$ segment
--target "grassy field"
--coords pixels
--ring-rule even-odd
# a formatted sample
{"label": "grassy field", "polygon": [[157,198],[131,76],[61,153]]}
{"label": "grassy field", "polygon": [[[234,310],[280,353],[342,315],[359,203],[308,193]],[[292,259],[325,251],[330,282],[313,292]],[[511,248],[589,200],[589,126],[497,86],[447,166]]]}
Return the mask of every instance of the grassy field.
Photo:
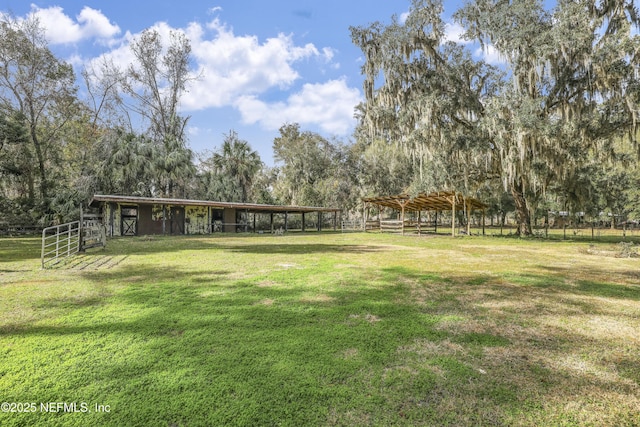
{"label": "grassy field", "polygon": [[617,244],[478,237],[407,237],[372,234],[293,234],[284,236],[169,237],[114,239],[107,248],[72,258],[65,266],[40,271],[38,238],[0,238],[0,402],[14,402],[0,412],[1,426],[60,425],[160,426],[271,425],[421,425],[640,426],[640,259],[617,257],[622,251]]}

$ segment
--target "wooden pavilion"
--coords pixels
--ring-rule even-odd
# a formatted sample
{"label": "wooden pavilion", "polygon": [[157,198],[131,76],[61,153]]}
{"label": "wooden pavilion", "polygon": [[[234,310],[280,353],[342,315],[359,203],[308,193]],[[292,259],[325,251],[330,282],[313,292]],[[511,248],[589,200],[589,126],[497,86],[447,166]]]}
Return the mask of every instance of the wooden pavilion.
{"label": "wooden pavilion", "polygon": [[483,210],[482,222],[483,236],[485,232],[485,211],[488,206],[477,199],[466,197],[460,192],[434,192],[429,194],[421,193],[413,197],[408,194],[363,198],[365,230],[367,229],[368,215],[368,207],[373,205],[379,208],[390,208],[400,212],[400,219],[393,221],[384,221],[380,219],[378,224],[380,231],[394,231],[404,233],[409,224],[405,219],[405,212],[417,212],[418,216],[417,231],[421,235],[421,212],[426,211],[435,211],[436,215],[442,211],[451,211],[452,218],[451,235],[455,237],[455,219],[457,210],[463,210],[467,216],[466,227],[466,233],[470,234],[470,222],[472,211]]}

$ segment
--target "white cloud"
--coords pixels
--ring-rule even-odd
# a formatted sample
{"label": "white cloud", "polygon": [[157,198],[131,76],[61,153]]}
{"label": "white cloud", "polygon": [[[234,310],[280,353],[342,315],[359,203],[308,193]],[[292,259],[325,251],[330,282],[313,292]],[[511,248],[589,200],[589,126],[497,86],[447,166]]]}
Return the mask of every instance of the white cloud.
{"label": "white cloud", "polygon": [[50,43],[55,44],[62,44],[78,42],[82,40],[94,38],[106,40],[120,33],[120,28],[116,25],[111,23],[109,20],[101,11],[85,6],[75,20],[64,13],[64,9],[58,6],[54,6],[46,8],[40,8],[32,3],[30,14],[38,18],[41,24],[45,29],[46,36]]}
{"label": "white cloud", "polygon": [[[208,23],[207,28],[215,33],[214,37],[208,38],[208,32],[199,24],[193,23],[187,28],[186,33],[192,44],[192,55],[198,65],[201,78],[193,84],[183,100],[184,107],[189,110],[195,110],[232,104],[237,97],[262,93],[271,88],[277,87],[283,89],[290,87],[300,76],[292,65],[296,61],[323,56],[313,44],[298,46],[294,44],[291,36],[280,34],[261,43],[255,35],[236,36],[233,31],[217,19]],[[329,57],[329,50],[323,52],[325,58]]]}
{"label": "white cloud", "polygon": [[[290,90],[301,77],[294,65],[300,61],[314,60],[333,68],[340,67],[333,61],[336,51],[331,48],[318,48],[310,43],[302,45],[295,44],[292,36],[283,34],[262,40],[252,35],[236,36],[231,28],[216,18],[205,25],[195,22],[190,23],[183,31],[191,43],[194,68],[193,75],[199,77],[189,84],[188,91],[182,97],[181,107],[186,111],[196,111],[211,108],[230,106],[239,110],[244,124],[257,124],[269,130],[276,130],[286,122],[295,122],[305,125],[315,125],[326,132],[343,135],[351,131],[355,125],[354,108],[361,100],[360,90],[348,87],[344,78],[321,83],[303,85],[299,92],[291,94]],[[125,70],[134,60],[128,45],[137,35],[126,33],[114,49],[93,61],[97,67],[103,59]],[[152,26],[166,42],[170,31],[177,31],[162,21]],[[266,92],[273,96],[287,99],[280,102],[266,102],[260,97]],[[202,130],[195,127],[188,130],[192,137],[202,134]]]}
{"label": "white cloud", "polygon": [[471,42],[462,38],[465,31],[463,27],[456,23],[446,23],[444,30],[444,41],[450,41],[461,44],[468,44]]}
{"label": "white cloud", "polygon": [[410,12],[408,11],[403,13],[400,16],[400,21],[399,19],[400,24],[405,24],[406,21],[410,15]]}
{"label": "white cloud", "polygon": [[355,126],[354,107],[362,100],[358,89],[348,87],[344,78],[317,84],[305,84],[301,91],[290,96],[285,102],[267,103],[260,100],[253,96],[244,96],[239,99],[236,105],[242,115],[243,121],[248,124],[258,123],[268,130],[275,130],[287,122],[295,122],[304,125],[316,125],[326,132],[338,135],[345,135]]}
{"label": "white cloud", "polygon": [[330,62],[332,62],[331,61],[335,55],[335,50],[331,48],[327,47],[325,47],[322,49],[322,53],[325,59],[325,61]]}
{"label": "white cloud", "polygon": [[484,48],[478,47],[474,52],[475,57],[480,57],[486,62],[493,65],[499,65],[507,63],[504,58],[498,50],[494,46],[489,44],[484,46]]}

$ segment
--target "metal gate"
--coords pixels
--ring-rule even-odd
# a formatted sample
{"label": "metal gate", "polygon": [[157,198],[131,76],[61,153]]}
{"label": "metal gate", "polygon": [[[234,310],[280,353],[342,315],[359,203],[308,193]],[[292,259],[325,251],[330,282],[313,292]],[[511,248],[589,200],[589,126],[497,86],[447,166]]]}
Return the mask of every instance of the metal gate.
{"label": "metal gate", "polygon": [[42,233],[41,266],[45,268],[59,263],[62,259],[88,248],[106,245],[106,231],[100,220],[99,215],[87,215],[87,218],[81,221],[77,221],[45,228]]}

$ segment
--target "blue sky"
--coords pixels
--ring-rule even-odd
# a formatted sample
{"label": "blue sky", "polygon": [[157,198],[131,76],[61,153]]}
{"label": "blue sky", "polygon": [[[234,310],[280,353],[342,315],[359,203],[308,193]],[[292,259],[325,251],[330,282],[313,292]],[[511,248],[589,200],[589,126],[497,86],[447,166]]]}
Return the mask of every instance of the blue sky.
{"label": "blue sky", "polygon": [[[184,31],[190,39],[193,49],[193,66],[202,76],[183,98],[181,107],[183,114],[191,116],[189,123],[189,144],[194,151],[214,150],[221,144],[224,134],[233,129],[256,149],[265,163],[272,164],[272,142],[282,124],[298,122],[302,129],[318,132],[328,138],[335,137],[348,140],[354,128],[353,108],[362,99],[361,52],[350,40],[349,26],[365,25],[376,21],[389,22],[393,14],[400,16],[408,11],[410,0],[396,0],[281,0],[269,2],[261,0],[216,0],[211,2],[162,0],[112,0],[108,1],[48,0],[28,2],[21,0],[3,0],[0,9],[20,17],[35,12],[46,29],[51,49],[61,58],[73,64],[78,75],[84,66],[104,55],[109,56],[124,67],[129,62],[128,42],[146,28],[155,27],[163,34],[172,29]],[[445,14],[450,15],[458,6],[458,2],[445,2]],[[455,27],[451,26],[451,37],[455,38]]]}

